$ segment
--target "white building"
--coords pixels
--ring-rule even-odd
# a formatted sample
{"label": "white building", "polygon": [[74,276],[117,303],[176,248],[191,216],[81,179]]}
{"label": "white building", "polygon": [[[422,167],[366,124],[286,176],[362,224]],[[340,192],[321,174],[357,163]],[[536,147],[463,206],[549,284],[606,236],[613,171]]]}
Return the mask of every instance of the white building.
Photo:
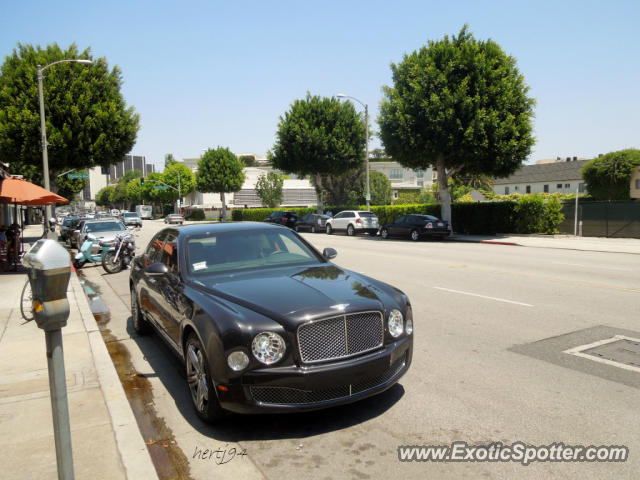
{"label": "white building", "polygon": [[373,162],[369,162],[370,171],[377,171],[383,173],[390,179],[393,198],[398,199],[398,192],[402,190],[421,190],[424,188],[430,188],[433,183],[433,172],[431,167],[425,170],[415,170],[404,167],[397,162],[389,161]]}
{"label": "white building", "polygon": [[576,189],[581,193],[585,193],[585,183],[580,170],[590,160],[579,160],[575,157],[567,157],[566,160],[525,165],[508,177],[494,180],[493,193],[504,195],[515,193],[525,194],[532,193],[575,193]]}

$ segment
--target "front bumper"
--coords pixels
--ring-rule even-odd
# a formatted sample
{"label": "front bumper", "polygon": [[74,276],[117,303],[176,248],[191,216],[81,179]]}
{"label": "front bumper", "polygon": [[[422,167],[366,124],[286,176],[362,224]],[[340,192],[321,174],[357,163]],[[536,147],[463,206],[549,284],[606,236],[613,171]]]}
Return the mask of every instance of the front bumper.
{"label": "front bumper", "polygon": [[359,357],[328,364],[299,367],[295,365],[254,370],[224,385],[228,391],[218,391],[218,399],[223,409],[238,413],[283,413],[315,410],[354,402],[364,398],[378,394],[393,386],[409,368],[412,360],[413,336],[407,336],[379,350]]}

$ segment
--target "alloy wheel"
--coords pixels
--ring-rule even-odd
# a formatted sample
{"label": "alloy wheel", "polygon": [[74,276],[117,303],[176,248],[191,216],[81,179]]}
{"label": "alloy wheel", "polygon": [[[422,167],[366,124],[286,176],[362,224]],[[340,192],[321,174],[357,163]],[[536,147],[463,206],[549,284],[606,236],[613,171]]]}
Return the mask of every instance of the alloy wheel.
{"label": "alloy wheel", "polygon": [[187,371],[187,380],[191,394],[192,400],[197,410],[202,414],[206,413],[209,399],[209,392],[203,354],[201,350],[191,342],[187,349],[186,367]]}

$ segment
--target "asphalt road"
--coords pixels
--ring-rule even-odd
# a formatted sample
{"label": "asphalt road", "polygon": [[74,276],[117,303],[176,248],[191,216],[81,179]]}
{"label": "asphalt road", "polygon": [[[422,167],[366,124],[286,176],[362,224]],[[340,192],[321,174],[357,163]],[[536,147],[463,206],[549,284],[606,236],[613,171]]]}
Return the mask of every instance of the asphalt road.
{"label": "asphalt road", "polygon": [[[636,255],[448,242],[418,242],[319,234],[301,234],[318,248],[333,247],[339,252],[335,264],[378,278],[403,290],[413,302],[415,346],[412,368],[394,388],[379,396],[348,406],[312,413],[281,416],[233,416],[219,426],[204,425],[193,413],[181,367],[158,337],[137,338],[130,325],[128,271],[106,276],[101,267],[85,267],[84,276],[97,288],[111,315],[107,324],[115,341],[129,352],[135,374],[148,379],[153,389],[150,407],[165,425],[161,438],[148,438],[150,444],[169,443],[183,452],[184,474],[194,478],[416,478],[637,478],[640,465],[640,417],[638,413],[640,373],[563,353],[567,349],[620,335],[640,339],[640,256]],[[482,463],[398,462],[398,445],[447,445],[456,440],[479,446],[496,442],[508,445],[518,441],[533,445],[626,445],[631,455],[626,463],[568,463],[540,462],[525,467],[517,463]],[[138,239],[139,253],[163,223],[146,221]],[[226,450],[225,465],[218,465],[219,455],[201,455],[204,450]],[[247,454],[230,459],[230,448],[245,449]]]}

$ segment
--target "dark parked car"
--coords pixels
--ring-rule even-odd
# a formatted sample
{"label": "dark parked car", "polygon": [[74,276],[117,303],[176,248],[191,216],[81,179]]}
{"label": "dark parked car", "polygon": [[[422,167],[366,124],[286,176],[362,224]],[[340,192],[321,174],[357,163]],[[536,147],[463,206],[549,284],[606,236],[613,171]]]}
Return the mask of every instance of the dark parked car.
{"label": "dark parked car", "polygon": [[295,223],[294,228],[297,231],[309,231],[312,233],[320,232],[324,232],[326,221],[331,217],[327,215],[314,214],[312,213],[306,215]]}
{"label": "dark parked car", "polygon": [[215,421],[227,411],[241,413],[282,412],[313,410],[353,402],[388,390],[408,369],[412,359],[413,337],[412,309],[408,297],[394,287],[352,271],[345,270],[331,263],[337,252],[327,247],[322,254],[291,230],[255,222],[191,225],[179,228],[168,227],[156,234],[142,255],[135,257],[130,275],[131,305],[134,330],[142,335],[152,325],[183,360],[192,401],[199,416],[206,421]]}
{"label": "dark parked car", "polygon": [[78,224],[81,218],[72,216],[68,216],[63,218],[62,223],[60,227],[60,233],[59,240],[67,242],[71,235],[71,234]]}
{"label": "dark parked car", "polygon": [[402,216],[383,226],[380,231],[380,235],[384,239],[392,236],[407,237],[414,241],[421,239],[419,238],[430,237],[436,239],[441,239],[451,234],[448,222],[442,220],[434,216],[417,214],[411,214]]}
{"label": "dark parked car", "polygon": [[287,211],[276,211],[271,213],[263,222],[273,223],[286,226],[293,229],[295,225],[299,218],[297,212]]}

